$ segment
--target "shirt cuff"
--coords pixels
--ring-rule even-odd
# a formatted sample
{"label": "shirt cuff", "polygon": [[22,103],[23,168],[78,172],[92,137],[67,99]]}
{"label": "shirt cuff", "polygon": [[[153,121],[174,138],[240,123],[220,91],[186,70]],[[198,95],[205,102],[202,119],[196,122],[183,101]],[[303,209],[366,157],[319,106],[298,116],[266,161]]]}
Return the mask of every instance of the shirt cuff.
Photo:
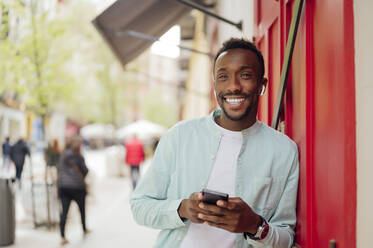
{"label": "shirt cuff", "polygon": [[172,220],[177,226],[177,227],[181,227],[185,226],[185,224],[181,218],[178,213],[178,209],[183,199],[178,199],[176,200],[171,200],[169,203],[169,207],[168,205],[167,212],[169,213]]}

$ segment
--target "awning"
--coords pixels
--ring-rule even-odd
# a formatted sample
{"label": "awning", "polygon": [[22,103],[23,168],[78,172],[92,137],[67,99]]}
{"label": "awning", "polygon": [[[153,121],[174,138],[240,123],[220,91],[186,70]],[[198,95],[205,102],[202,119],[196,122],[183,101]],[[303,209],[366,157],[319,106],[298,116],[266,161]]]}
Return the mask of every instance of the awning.
{"label": "awning", "polygon": [[137,38],[128,34],[128,32],[137,32],[158,38],[178,22],[180,18],[189,13],[191,9],[182,4],[174,0],[118,0],[93,20],[93,24],[107,42],[114,53],[121,62],[124,65],[134,59],[153,43],[153,41]]}

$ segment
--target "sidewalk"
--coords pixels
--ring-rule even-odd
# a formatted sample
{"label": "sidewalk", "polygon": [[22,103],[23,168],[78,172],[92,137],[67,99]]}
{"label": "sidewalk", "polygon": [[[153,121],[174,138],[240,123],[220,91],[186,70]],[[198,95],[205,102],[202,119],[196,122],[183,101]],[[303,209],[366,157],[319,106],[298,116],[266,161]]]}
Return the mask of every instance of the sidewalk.
{"label": "sidewalk", "polygon": [[[104,155],[102,151],[96,151],[86,153],[87,164],[94,176],[94,184],[91,189],[91,194],[87,199],[87,227],[93,231],[84,238],[83,235],[78,208],[74,202],[70,208],[68,222],[66,228],[66,238],[71,242],[63,247],[70,248],[85,247],[89,248],[102,247],[125,247],[129,245],[132,247],[152,247],[159,231],[137,225],[134,221],[130,210],[129,199],[131,191],[130,180],[127,178],[114,178],[105,176],[105,170]],[[58,228],[49,231],[44,228],[34,229],[31,222],[18,222],[16,230],[16,241],[14,245],[7,247],[14,248],[19,248],[23,247],[34,248],[38,247],[49,248],[60,247],[60,237]]]}

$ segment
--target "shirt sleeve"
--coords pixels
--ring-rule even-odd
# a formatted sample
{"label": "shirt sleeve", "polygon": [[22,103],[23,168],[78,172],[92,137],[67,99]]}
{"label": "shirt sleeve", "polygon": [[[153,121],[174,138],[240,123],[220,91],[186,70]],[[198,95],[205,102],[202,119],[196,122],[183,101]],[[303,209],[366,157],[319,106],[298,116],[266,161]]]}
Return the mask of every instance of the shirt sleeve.
{"label": "shirt sleeve", "polygon": [[294,232],[296,221],[296,204],[298,184],[299,172],[299,165],[298,152],[296,149],[295,155],[294,153],[292,164],[286,185],[282,196],[273,216],[268,221],[270,227],[269,232],[266,238],[259,241],[255,241],[248,238],[248,243],[253,245],[255,247],[287,248],[291,248],[293,244],[294,240]]}
{"label": "shirt sleeve", "polygon": [[133,216],[136,222],[141,225],[159,229],[174,229],[185,225],[179,216],[177,210],[182,200],[183,199],[171,199],[167,197],[167,192],[173,167],[175,162],[175,146],[172,145],[172,135],[168,132],[161,140],[152,161],[152,163],[132,194],[130,202]]}

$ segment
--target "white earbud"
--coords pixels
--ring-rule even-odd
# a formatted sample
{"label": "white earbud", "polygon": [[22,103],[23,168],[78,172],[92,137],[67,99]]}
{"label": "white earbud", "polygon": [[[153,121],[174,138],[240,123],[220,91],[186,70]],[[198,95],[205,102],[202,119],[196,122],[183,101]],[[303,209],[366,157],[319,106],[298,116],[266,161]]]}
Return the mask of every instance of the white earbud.
{"label": "white earbud", "polygon": [[264,95],[266,87],[263,85],[262,88],[260,95],[262,95],[260,96]]}

